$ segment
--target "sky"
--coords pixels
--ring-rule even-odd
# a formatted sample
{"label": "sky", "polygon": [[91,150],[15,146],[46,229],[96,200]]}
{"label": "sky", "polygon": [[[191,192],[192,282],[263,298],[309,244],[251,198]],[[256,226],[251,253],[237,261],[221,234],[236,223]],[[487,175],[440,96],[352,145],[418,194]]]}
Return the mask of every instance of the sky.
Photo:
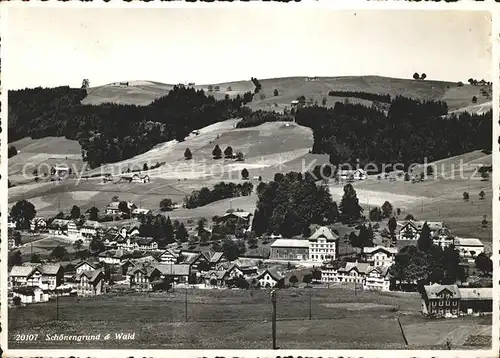
{"label": "sky", "polygon": [[7,12],[6,30],[2,36],[3,85],[9,89],[66,85],[79,88],[83,78],[89,78],[91,87],[119,81],[148,80],[166,83],[180,83],[193,82],[204,84],[261,78],[300,76],[378,75],[391,77],[408,78],[415,72],[425,72],[428,79],[459,81],[466,82],[469,77],[491,80],[492,70],[490,36],[491,20],[486,12],[454,11],[354,10],[341,11],[332,9],[289,8],[171,8],[155,9],[12,7]]}

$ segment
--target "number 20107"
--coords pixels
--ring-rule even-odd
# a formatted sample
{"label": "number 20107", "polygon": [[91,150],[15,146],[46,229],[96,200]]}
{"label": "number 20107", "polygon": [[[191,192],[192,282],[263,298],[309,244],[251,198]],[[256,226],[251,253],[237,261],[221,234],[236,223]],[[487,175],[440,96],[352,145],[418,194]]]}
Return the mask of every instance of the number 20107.
{"label": "number 20107", "polygon": [[33,341],[37,340],[38,336],[38,334],[16,334],[15,339],[17,341]]}

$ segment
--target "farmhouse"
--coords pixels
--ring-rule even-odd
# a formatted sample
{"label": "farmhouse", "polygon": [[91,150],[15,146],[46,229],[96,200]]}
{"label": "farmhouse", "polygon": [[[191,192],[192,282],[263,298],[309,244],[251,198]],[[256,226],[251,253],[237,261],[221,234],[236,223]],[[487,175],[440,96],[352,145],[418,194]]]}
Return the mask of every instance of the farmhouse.
{"label": "farmhouse", "polygon": [[389,267],[385,266],[370,266],[367,270],[365,279],[363,283],[363,289],[370,290],[374,290],[389,291],[390,287],[390,282]]}
{"label": "farmhouse", "polygon": [[130,287],[136,290],[141,291],[147,291],[151,290],[151,284],[149,276],[153,269],[151,266],[147,266],[143,265],[143,266],[132,267],[128,270],[127,274],[129,277],[130,283]]}
{"label": "farmhouse", "polygon": [[180,262],[183,264],[189,265],[191,272],[195,273],[201,271],[206,271],[205,268],[209,269],[209,262],[205,255],[199,252],[182,251],[180,255]]}
{"label": "farmhouse", "polygon": [[277,267],[272,267],[264,270],[256,276],[256,279],[259,283],[261,288],[270,288],[277,287],[279,288],[284,286],[285,276],[279,271]]}
{"label": "farmhouse", "polygon": [[[106,207],[105,212],[106,215],[117,215],[122,213],[122,211],[119,207],[120,202],[118,201],[113,201]],[[131,211],[136,207],[134,203],[129,201],[127,204],[128,209]]]}
{"label": "farmhouse", "polygon": [[376,267],[378,266],[385,267],[390,267],[394,263],[395,257],[398,252],[398,249],[394,247],[375,246],[375,247],[363,247],[363,253],[365,256],[367,262]]}
{"label": "farmhouse", "polygon": [[156,264],[150,275],[150,279],[151,283],[160,283],[161,281],[165,281],[179,283],[188,283],[188,280],[191,273],[190,266],[185,264]]}
{"label": "farmhouse", "polygon": [[270,245],[270,259],[281,260],[291,260],[295,261],[298,260],[300,261],[309,259],[309,241],[302,239],[277,239],[274,243]]}
{"label": "farmhouse", "polygon": [[129,257],[129,254],[125,254],[123,250],[108,250],[103,252],[99,253],[98,258],[99,262],[101,262],[109,264],[119,264],[123,261]]}
{"label": "farmhouse", "polygon": [[68,231],[68,224],[71,220],[59,219],[54,219],[48,226],[49,233],[53,235],[66,235]]}
{"label": "farmhouse", "polygon": [[460,293],[457,285],[445,285],[435,284],[433,285],[428,285],[424,286],[424,291],[422,295],[422,306],[421,310],[423,315],[432,316],[436,315],[441,316],[459,316]]}
{"label": "farmhouse", "polygon": [[484,252],[484,244],[479,239],[475,238],[466,238],[454,237],[454,243],[455,249],[459,252],[460,256],[471,261],[479,254]]}
{"label": "farmhouse", "polygon": [[164,251],[163,251],[159,257],[160,262],[163,263],[174,264],[178,262],[180,254],[180,251],[169,248],[168,248]]}
{"label": "farmhouse", "polygon": [[55,290],[55,288],[61,285],[64,277],[64,270],[60,264],[24,264],[26,265],[14,266],[9,274],[9,283],[10,287],[29,286],[35,286],[45,290]]}
{"label": "farmhouse", "polygon": [[325,260],[335,260],[338,249],[338,243],[339,237],[335,234],[326,226],[322,226],[317,229],[311,237],[309,237],[309,253],[308,257],[309,261],[323,262]]}
{"label": "farmhouse", "polygon": [[105,212],[106,215],[116,215],[121,213],[121,211],[119,208],[119,202],[115,201],[117,202],[112,202],[106,207]]}
{"label": "farmhouse", "polygon": [[85,271],[93,271],[97,270],[99,266],[98,263],[94,262],[91,262],[87,260],[82,260],[84,261],[81,261],[75,265],[76,274],[77,276],[84,272]]}
{"label": "farmhouse", "polygon": [[45,291],[38,287],[34,286],[33,287],[29,286],[25,286],[21,287],[17,287],[12,290],[13,297],[20,297],[21,303],[26,304],[42,302],[47,302],[49,299],[49,294]]}
{"label": "farmhouse", "polygon": [[364,180],[368,177],[366,173],[363,169],[359,168],[358,169],[352,170],[339,170],[337,173],[337,177],[338,179],[343,181],[352,180]]}
{"label": "farmhouse", "polygon": [[148,215],[152,213],[150,209],[134,208],[131,213],[133,219],[134,218],[138,218],[142,215]]}
{"label": "farmhouse", "polygon": [[91,271],[84,271],[77,275],[77,296],[95,296],[104,293],[104,275],[102,270],[93,270]]}
{"label": "farmhouse", "polygon": [[72,220],[70,220],[67,225],[67,234],[69,238],[74,239],[79,239],[81,236],[80,230],[77,226],[76,222]]}
{"label": "farmhouse", "polygon": [[95,236],[104,234],[103,233],[103,229],[102,224],[96,221],[88,220],[81,226],[80,231],[81,236],[89,238],[95,237]]}
{"label": "farmhouse", "polygon": [[487,313],[493,312],[493,294],[491,286],[490,288],[459,288],[460,298],[460,311],[466,314]]}
{"label": "farmhouse", "polygon": [[437,237],[440,235],[446,235],[445,225],[441,222],[421,221],[414,221],[410,220],[406,221],[398,222],[397,225],[396,232],[395,230],[397,240],[418,240],[421,230],[425,223],[429,226],[431,237]]}
{"label": "farmhouse", "polygon": [[237,224],[247,227],[249,227],[251,218],[253,216],[252,214],[248,212],[236,211],[231,211],[233,212],[226,213],[220,217],[218,218],[217,222],[220,223],[225,223],[229,221],[231,221]]}
{"label": "farmhouse", "polygon": [[136,174],[133,175],[131,181],[134,183],[146,183],[150,182],[150,178],[149,175],[141,175],[136,173]]}
{"label": "farmhouse", "polygon": [[129,251],[135,250],[148,251],[153,251],[158,249],[158,245],[153,238],[139,237],[127,237],[126,239],[121,241],[117,243],[118,249],[128,250]]}
{"label": "farmhouse", "polygon": [[140,231],[139,230],[139,226],[132,225],[134,226],[122,226],[119,231],[119,237],[124,238],[131,237],[139,235]]}
{"label": "farmhouse", "polygon": [[211,269],[215,269],[217,270],[224,269],[225,264],[229,263],[226,257],[223,252],[219,252],[209,251],[203,253],[207,259],[208,262]]}
{"label": "farmhouse", "polygon": [[35,232],[45,230],[47,227],[47,223],[45,219],[40,217],[36,217],[30,221],[30,231]]}
{"label": "farmhouse", "polygon": [[221,287],[225,284],[223,280],[226,273],[226,271],[215,270],[211,270],[204,273],[203,272],[202,278],[204,281],[206,286],[212,286]]}
{"label": "farmhouse", "polygon": [[72,172],[70,168],[62,166],[53,166],[51,169],[51,173],[55,173],[53,174],[61,177],[69,175]]}
{"label": "farmhouse", "polygon": [[338,282],[345,283],[353,283],[364,284],[364,283],[368,270],[372,268],[369,263],[347,262],[345,267],[338,268]]}

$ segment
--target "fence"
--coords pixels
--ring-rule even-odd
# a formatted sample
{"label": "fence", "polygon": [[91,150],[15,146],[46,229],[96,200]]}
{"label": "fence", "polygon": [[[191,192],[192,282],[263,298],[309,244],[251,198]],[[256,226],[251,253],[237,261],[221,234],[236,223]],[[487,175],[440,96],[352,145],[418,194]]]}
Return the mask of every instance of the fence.
{"label": "fence", "polygon": [[[212,322],[237,321],[270,321],[272,316],[271,290],[257,290],[177,289],[173,292],[110,294],[88,298],[68,297],[61,297],[46,303],[33,304],[23,307],[17,307],[9,309],[9,328],[14,329],[56,320],[78,322],[104,321],[117,323],[130,321],[151,323],[158,322]],[[339,287],[327,289],[289,289],[277,290],[276,301],[276,321],[289,320],[320,320],[350,317],[365,317],[367,313],[389,316],[394,315],[399,309],[400,299],[392,295],[375,292],[355,290]],[[419,302],[412,300],[412,305],[417,311]]]}

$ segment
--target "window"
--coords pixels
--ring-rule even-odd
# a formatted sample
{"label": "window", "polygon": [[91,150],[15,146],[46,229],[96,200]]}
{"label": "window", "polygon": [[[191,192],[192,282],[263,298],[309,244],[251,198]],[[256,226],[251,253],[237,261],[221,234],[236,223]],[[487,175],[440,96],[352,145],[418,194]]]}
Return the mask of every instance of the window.
{"label": "window", "polygon": [[434,301],[432,301],[431,304],[432,306],[436,306],[436,302]]}
{"label": "window", "polygon": [[457,306],[457,301],[453,301],[452,304],[453,306]]}
{"label": "window", "polygon": [[439,306],[443,306],[443,302],[441,299],[439,302]]}

